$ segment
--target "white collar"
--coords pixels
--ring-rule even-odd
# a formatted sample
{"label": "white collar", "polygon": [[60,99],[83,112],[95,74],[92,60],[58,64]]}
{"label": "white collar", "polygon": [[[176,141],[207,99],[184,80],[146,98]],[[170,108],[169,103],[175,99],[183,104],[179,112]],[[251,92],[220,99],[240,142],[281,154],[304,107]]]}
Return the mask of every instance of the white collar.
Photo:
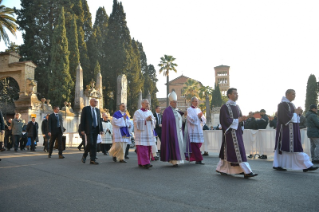
{"label": "white collar", "polygon": [[286,102],[291,103],[291,101],[290,101],[284,96],[283,95],[281,102]]}
{"label": "white collar", "polygon": [[234,101],[229,99],[226,103],[226,104],[230,105],[237,106],[236,102],[234,102]]}

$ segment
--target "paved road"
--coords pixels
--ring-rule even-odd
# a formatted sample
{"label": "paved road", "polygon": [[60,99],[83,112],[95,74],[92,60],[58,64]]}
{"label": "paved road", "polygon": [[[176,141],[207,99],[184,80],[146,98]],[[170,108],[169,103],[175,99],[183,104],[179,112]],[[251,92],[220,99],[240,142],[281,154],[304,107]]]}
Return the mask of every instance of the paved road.
{"label": "paved road", "polygon": [[0,165],[0,211],[6,212],[13,211],[121,211],[129,212],[184,211],[319,211],[319,171],[305,173],[298,171],[279,172],[272,170],[272,162],[261,160],[249,160],[252,169],[260,175],[251,179],[245,179],[241,176],[221,176],[215,172],[215,167],[218,161],[217,157],[205,157],[205,165],[196,165],[192,163],[184,164],[175,169],[167,163],[157,161],[152,163],[154,167],[149,170],[142,169],[137,166],[137,158],[134,152],[130,152],[130,158],[126,164],[114,163],[110,157],[98,153],[100,165],[81,164],[81,151],[70,148],[65,151],[65,160],[58,159],[57,152],[49,160],[46,154],[39,152],[32,153],[26,151],[15,153],[13,151],[0,153],[1,160]]}

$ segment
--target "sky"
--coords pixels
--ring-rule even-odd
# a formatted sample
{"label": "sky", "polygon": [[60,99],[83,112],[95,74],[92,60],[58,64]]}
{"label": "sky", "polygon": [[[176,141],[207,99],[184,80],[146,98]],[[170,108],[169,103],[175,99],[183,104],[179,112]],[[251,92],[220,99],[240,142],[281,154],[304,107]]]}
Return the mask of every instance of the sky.
{"label": "sky", "polygon": [[[191,0],[122,0],[131,36],[142,43],[149,63],[154,65],[159,71],[158,65],[161,57],[165,54],[174,56],[178,65],[176,73],[170,73],[170,80],[182,75],[201,81],[203,85],[213,87],[215,82],[214,67],[222,64],[230,66],[230,86],[238,89],[239,97],[237,102],[244,115],[251,111],[258,111],[264,108],[270,116],[274,114],[281,99],[287,89],[291,88],[296,90],[295,106],[304,108],[307,82],[309,74],[315,74],[318,80],[319,72],[319,1],[315,0],[300,1],[292,0],[249,0],[203,0],[199,1]],[[94,24],[95,14],[97,9],[104,6],[108,15],[112,12],[113,0],[98,1],[94,0],[88,0]],[[162,98],[166,96],[166,78],[158,73],[158,90],[157,97]],[[20,0],[4,0],[3,4],[9,7],[20,7]],[[16,38],[12,37],[12,41],[18,44],[24,43],[19,32]],[[5,45],[1,41],[0,51],[5,51]]]}

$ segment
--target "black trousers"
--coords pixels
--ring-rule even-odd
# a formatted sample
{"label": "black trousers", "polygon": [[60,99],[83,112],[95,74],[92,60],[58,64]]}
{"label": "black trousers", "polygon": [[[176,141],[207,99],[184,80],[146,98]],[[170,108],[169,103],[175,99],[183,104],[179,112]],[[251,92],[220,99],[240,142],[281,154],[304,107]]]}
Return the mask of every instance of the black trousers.
{"label": "black trousers", "polygon": [[58,130],[58,132],[54,134],[51,134],[50,142],[49,155],[51,155],[53,150],[53,146],[56,140],[57,140],[58,144],[59,155],[62,155],[62,134],[61,130]]}
{"label": "black trousers", "polygon": [[125,157],[127,157],[129,152],[130,144],[127,144],[127,146],[125,152]]}
{"label": "black trousers", "polygon": [[23,148],[21,146],[20,140],[22,136],[23,135],[13,135],[14,140],[13,138],[14,142],[14,149],[17,150],[18,150],[19,143],[20,143],[20,147],[21,151]]}
{"label": "black trousers", "polygon": [[48,153],[49,152],[50,146],[50,136],[46,135],[43,137],[44,141],[44,151],[45,149]]}
{"label": "black trousers", "polygon": [[86,158],[88,156],[88,152],[90,152],[90,159],[91,161],[95,161],[96,157],[97,145],[97,139],[99,131],[98,127],[95,128],[93,127],[92,126],[91,133],[86,135],[87,137],[87,144],[85,148],[85,150],[83,156],[84,157]]}
{"label": "black trousers", "polygon": [[20,148],[21,150],[24,149],[27,143],[28,139],[27,135],[25,134],[26,135],[22,135],[20,142]]}
{"label": "black trousers", "polygon": [[5,147],[9,149],[12,148],[13,144],[12,133],[5,133],[4,144]]}
{"label": "black trousers", "polygon": [[112,144],[101,144],[101,149],[102,153],[107,153],[110,149]]}
{"label": "black trousers", "polygon": [[85,150],[85,137],[82,135],[80,135],[80,136],[82,140],[82,141],[78,147],[79,149],[80,147],[81,149],[82,145]]}
{"label": "black trousers", "polygon": [[34,142],[36,138],[32,137],[27,137],[31,139],[31,146],[30,144],[31,149],[29,150],[34,151],[35,151],[35,146]]}

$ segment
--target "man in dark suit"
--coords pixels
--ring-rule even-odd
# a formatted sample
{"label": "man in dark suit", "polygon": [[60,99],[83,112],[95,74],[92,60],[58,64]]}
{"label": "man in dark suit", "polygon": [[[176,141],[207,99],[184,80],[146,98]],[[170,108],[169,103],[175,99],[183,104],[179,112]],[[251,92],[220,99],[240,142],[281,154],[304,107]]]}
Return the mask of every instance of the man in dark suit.
{"label": "man in dark suit", "polygon": [[62,144],[63,126],[63,121],[62,116],[63,115],[59,114],[59,109],[58,105],[53,107],[54,113],[53,113],[49,115],[48,124],[48,136],[50,136],[50,145],[48,158],[52,158],[51,157],[55,140],[57,140],[58,144],[59,155],[59,159],[63,159],[64,157],[62,154]]}
{"label": "man in dark suit", "polygon": [[50,136],[48,134],[48,124],[49,114],[47,114],[45,119],[42,122],[42,131],[44,142],[44,151],[49,152],[49,145],[50,141],[49,143]]}
{"label": "man in dark suit", "polygon": [[30,121],[27,125],[27,129],[26,127],[28,139],[30,138],[31,142],[31,151],[35,151],[35,146],[34,142],[37,138],[38,134],[38,124],[35,120],[36,116],[35,114],[31,114],[32,121]]}
{"label": "man in dark suit", "polygon": [[153,114],[156,120],[155,132],[156,132],[160,140],[161,140],[162,124],[162,115],[160,114],[161,110],[161,107],[160,106],[156,106],[156,112]]}
{"label": "man in dark suit", "polygon": [[[4,140],[3,137],[4,139],[4,134],[5,126],[4,124],[2,112],[0,110],[0,151],[3,151],[4,150],[2,146],[2,144]],[[1,158],[0,160],[1,162]]]}
{"label": "man in dark suit", "polygon": [[94,98],[90,100],[90,106],[87,106],[82,109],[81,118],[81,134],[84,135],[86,134],[87,138],[87,144],[85,148],[85,151],[81,160],[84,164],[89,151],[90,153],[90,164],[94,164],[96,165],[99,163],[95,161],[96,159],[97,139],[98,133],[102,134],[103,133],[103,129],[101,120],[100,115],[100,110],[96,108],[95,108],[98,102],[98,101]]}

